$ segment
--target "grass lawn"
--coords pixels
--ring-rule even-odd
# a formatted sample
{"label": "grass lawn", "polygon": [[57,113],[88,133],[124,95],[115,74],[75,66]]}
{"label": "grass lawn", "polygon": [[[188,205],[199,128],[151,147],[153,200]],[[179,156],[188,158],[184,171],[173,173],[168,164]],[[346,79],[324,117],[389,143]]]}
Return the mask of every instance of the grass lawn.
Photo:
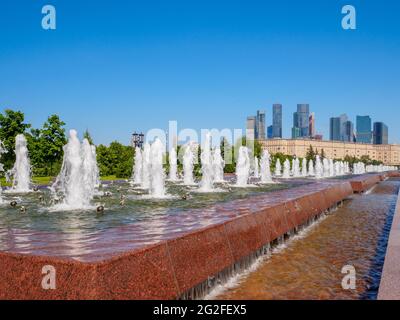
{"label": "grass lawn", "polygon": [[[32,180],[33,184],[38,185],[46,185],[50,184],[54,181],[55,177],[33,177]],[[101,177],[102,182],[103,181],[106,181],[123,180],[123,178],[119,178],[115,176],[104,176],[106,177]],[[11,186],[11,183],[7,183],[5,177],[1,177],[3,178],[0,178],[0,182],[1,186],[7,186],[7,187]]]}

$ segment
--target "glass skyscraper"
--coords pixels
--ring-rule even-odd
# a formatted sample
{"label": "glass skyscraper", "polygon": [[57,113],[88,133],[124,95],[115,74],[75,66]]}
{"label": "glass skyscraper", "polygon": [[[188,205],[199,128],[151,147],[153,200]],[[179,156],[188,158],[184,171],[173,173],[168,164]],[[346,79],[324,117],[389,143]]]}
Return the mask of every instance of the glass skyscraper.
{"label": "glass skyscraper", "polygon": [[[309,137],[309,118],[310,114],[309,109],[309,104],[298,104],[297,107],[297,112],[294,113],[293,117],[293,121],[292,138],[303,138],[305,137]],[[297,137],[297,133],[298,134],[300,135]]]}
{"label": "glass skyscraper", "polygon": [[258,110],[257,112],[256,121],[256,139],[266,140],[266,116],[265,111]]}
{"label": "glass skyscraper", "polygon": [[372,122],[370,116],[357,116],[356,120],[357,140],[358,143],[366,143],[371,144],[372,142]]}
{"label": "glass skyscraper", "polygon": [[388,134],[388,126],[381,122],[375,122],[374,124],[373,139],[373,143],[376,144],[387,144],[389,143]]}
{"label": "glass skyscraper", "polygon": [[330,119],[330,140],[333,141],[341,141],[341,118],[339,117],[333,117],[331,118]]}
{"label": "glass skyscraper", "polygon": [[274,104],[273,107],[273,120],[272,137],[275,138],[282,138],[282,105],[280,104]]}

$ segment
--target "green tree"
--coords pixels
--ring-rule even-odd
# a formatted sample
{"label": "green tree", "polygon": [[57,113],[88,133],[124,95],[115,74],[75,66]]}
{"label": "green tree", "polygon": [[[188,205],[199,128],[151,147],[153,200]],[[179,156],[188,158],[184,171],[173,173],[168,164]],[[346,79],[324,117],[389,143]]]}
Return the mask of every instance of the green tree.
{"label": "green tree", "polygon": [[0,113],[0,139],[3,143],[7,153],[3,154],[2,158],[2,162],[5,169],[9,169],[12,167],[15,160],[15,151],[14,153],[15,145],[15,137],[19,134],[23,134],[31,125],[24,122],[24,113],[18,111],[14,111],[10,109],[4,110],[4,114]]}
{"label": "green tree", "polygon": [[316,154],[313,149],[312,145],[311,144],[307,152],[306,157],[307,161],[313,160],[314,162],[316,158]]}
{"label": "green tree", "polygon": [[134,154],[134,148],[130,146],[125,146],[114,140],[108,147],[103,145],[99,145],[96,150],[97,154],[97,159],[101,176],[115,175],[120,178],[127,178],[131,177],[132,173],[133,162]]}
{"label": "green tree", "polygon": [[92,145],[94,145],[93,139],[92,138],[88,130],[89,129],[86,129],[83,135],[83,138],[88,140],[88,142]]}
{"label": "green tree", "polygon": [[43,157],[43,161],[47,166],[47,175],[53,175],[57,173],[54,170],[54,163],[61,163],[63,155],[63,147],[67,141],[64,128],[65,124],[57,115],[51,115],[44,124],[41,130],[40,135],[40,146],[38,146],[42,149]]}

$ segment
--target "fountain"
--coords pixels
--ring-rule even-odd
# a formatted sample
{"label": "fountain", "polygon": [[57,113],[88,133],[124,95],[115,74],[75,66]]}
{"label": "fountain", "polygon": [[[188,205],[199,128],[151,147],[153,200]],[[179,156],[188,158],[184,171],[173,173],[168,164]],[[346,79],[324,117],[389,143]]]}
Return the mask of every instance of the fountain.
{"label": "fountain", "polygon": [[16,160],[13,168],[7,172],[7,176],[13,176],[13,183],[10,192],[23,193],[30,192],[31,176],[31,168],[29,159],[28,155],[27,142],[25,136],[22,134],[18,134],[15,139],[15,150]]}
{"label": "fountain", "polygon": [[169,166],[170,164],[169,173],[169,181],[174,182],[178,181],[177,170],[177,156],[175,148],[171,148],[170,152],[169,153]]}
{"label": "fountain", "polygon": [[284,163],[284,167],[283,174],[282,178],[284,179],[288,179],[290,178],[290,174],[291,168],[290,162],[287,158]]}
{"label": "fountain", "polygon": [[79,210],[92,208],[90,203],[95,193],[96,185],[98,182],[98,170],[94,148],[89,143],[87,139],[83,139],[82,145],[78,139],[76,130],[70,130],[69,134],[70,136],[68,143],[64,147],[64,154],[63,161],[60,173],[51,188],[54,193],[61,193],[62,197],[62,202],[54,206],[54,210]]}
{"label": "fountain", "polygon": [[165,189],[165,175],[163,165],[163,161],[164,147],[160,139],[157,138],[152,144],[150,150],[150,184],[149,193],[151,198],[166,198]]}
{"label": "fountain", "polygon": [[281,163],[279,157],[276,161],[275,168],[275,175],[276,177],[280,177],[282,174],[282,168]]}
{"label": "fountain", "polygon": [[326,178],[330,177],[330,164],[328,159],[326,158],[324,158],[323,161],[323,177]]}
{"label": "fountain", "polygon": [[254,173],[253,171],[254,178],[258,179],[260,177],[259,170],[259,161],[258,157],[254,157]]}
{"label": "fountain", "polygon": [[210,133],[207,133],[205,138],[205,142],[201,150],[201,163],[202,179],[201,179],[199,191],[202,192],[211,192],[214,190],[213,183],[213,159],[211,149],[211,137]]}
{"label": "fountain", "polygon": [[142,175],[143,175],[142,171],[143,163],[142,150],[138,147],[136,147],[135,150],[135,155],[133,173],[133,184],[138,185],[140,185],[142,181]]}
{"label": "fountain", "polygon": [[318,179],[322,179],[324,176],[324,167],[322,162],[321,161],[320,157],[317,154],[316,158],[315,171],[315,178]]}
{"label": "fountain", "polygon": [[306,158],[303,158],[302,162],[302,166],[301,175],[302,177],[306,177],[308,176],[307,167],[307,162]]}
{"label": "fountain", "polygon": [[236,175],[237,179],[236,184],[237,187],[244,187],[248,186],[248,181],[250,173],[250,161],[248,149],[247,147],[241,146],[239,149],[239,154],[236,167]]}
{"label": "fountain", "polygon": [[308,163],[308,175],[312,177],[315,176],[314,165],[313,161],[311,158]]}
{"label": "fountain", "polygon": [[261,160],[260,163],[261,170],[260,175],[261,179],[260,182],[264,184],[274,183],[273,182],[270,167],[270,156],[268,150],[264,150],[262,154]]}
{"label": "fountain", "polygon": [[214,150],[213,157],[213,169],[214,183],[223,183],[224,181],[224,169],[225,163],[221,155],[221,151],[219,147],[218,147]]}
{"label": "fountain", "polygon": [[150,144],[146,142],[144,146],[143,152],[142,155],[142,172],[141,187],[144,189],[149,189],[150,187],[150,156],[151,148]]}
{"label": "fountain", "polygon": [[183,165],[184,181],[184,185],[190,186],[195,185],[194,176],[193,178],[194,159],[194,155],[193,153],[191,144],[190,143],[186,145],[185,150],[183,157]]}
{"label": "fountain", "polygon": [[295,158],[293,161],[293,172],[292,174],[294,178],[299,178],[301,176],[300,171],[300,162],[298,158]]}
{"label": "fountain", "polygon": [[329,177],[334,177],[335,175],[335,168],[334,163],[332,159],[330,159],[329,162]]}

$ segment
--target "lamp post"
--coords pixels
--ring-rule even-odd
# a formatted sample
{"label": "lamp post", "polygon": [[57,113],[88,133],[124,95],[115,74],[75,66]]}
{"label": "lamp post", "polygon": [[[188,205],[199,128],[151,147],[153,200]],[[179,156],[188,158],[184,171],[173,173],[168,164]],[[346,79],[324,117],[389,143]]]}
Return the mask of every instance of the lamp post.
{"label": "lamp post", "polygon": [[144,135],[145,134],[141,133],[140,134],[135,132],[132,135],[132,146],[136,148],[137,147],[142,148],[144,143]]}

